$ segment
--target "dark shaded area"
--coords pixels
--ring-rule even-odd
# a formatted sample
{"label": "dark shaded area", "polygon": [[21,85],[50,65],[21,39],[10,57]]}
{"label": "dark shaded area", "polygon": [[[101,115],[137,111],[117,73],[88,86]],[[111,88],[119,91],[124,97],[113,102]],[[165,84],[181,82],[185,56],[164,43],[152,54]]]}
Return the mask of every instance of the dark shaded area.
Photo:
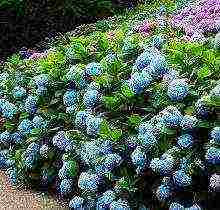
{"label": "dark shaded area", "polygon": [[4,59],[17,51],[24,46],[31,49],[37,49],[36,44],[42,41],[47,37],[49,38],[54,37],[57,33],[61,33],[73,30],[77,26],[81,24],[89,23],[93,23],[98,20],[112,15],[117,11],[123,8],[136,6],[137,0],[132,1],[124,0],[112,0],[112,8],[114,8],[114,12],[105,8],[96,11],[92,8],[88,14],[85,7],[85,11],[81,11],[81,15],[68,14],[64,14],[62,9],[59,8],[59,3],[56,7],[54,1],[44,0],[35,1],[26,1],[25,10],[19,15],[15,9],[11,8],[0,9],[0,26],[1,30],[0,47],[0,60]]}

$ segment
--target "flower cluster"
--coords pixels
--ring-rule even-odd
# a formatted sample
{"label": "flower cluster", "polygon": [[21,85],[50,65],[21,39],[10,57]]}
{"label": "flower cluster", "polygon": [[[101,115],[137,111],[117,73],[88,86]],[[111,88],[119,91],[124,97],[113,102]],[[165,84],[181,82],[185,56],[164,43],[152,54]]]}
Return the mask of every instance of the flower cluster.
{"label": "flower cluster", "polygon": [[17,107],[13,104],[8,101],[9,100],[4,99],[0,99],[0,113],[2,113],[2,114],[5,118],[12,119],[13,117],[17,112]]}
{"label": "flower cluster", "polygon": [[32,114],[36,113],[37,109],[37,97],[30,95],[26,98],[25,102],[25,106],[24,104],[25,108],[25,111]]}
{"label": "flower cluster", "polygon": [[36,166],[39,156],[40,149],[40,145],[34,142],[29,145],[24,153],[23,159],[24,157],[24,163],[27,168],[32,168]]}
{"label": "flower cluster", "polygon": [[58,133],[53,137],[52,142],[54,146],[61,150],[67,151],[71,151],[74,150],[75,146],[74,142],[67,138],[67,137],[64,131],[58,131],[60,132],[56,132]]}
{"label": "flower cluster", "polygon": [[100,185],[102,181],[101,177],[96,174],[92,174],[87,172],[82,172],[80,175],[78,182],[78,185],[80,189],[88,191],[97,191],[99,186]]}
{"label": "flower cluster", "polygon": [[174,101],[180,101],[184,99],[188,94],[189,93],[189,89],[188,85],[185,80],[186,79],[175,79],[169,84],[168,88],[168,92],[167,93],[170,99]]}
{"label": "flower cluster", "polygon": [[197,33],[202,34],[210,32],[217,32],[218,30],[218,26],[217,22],[219,15],[220,17],[219,8],[220,8],[219,3],[217,0],[202,0],[182,9],[172,17],[171,23],[175,28],[179,28],[184,30],[187,36],[191,37],[195,34]]}

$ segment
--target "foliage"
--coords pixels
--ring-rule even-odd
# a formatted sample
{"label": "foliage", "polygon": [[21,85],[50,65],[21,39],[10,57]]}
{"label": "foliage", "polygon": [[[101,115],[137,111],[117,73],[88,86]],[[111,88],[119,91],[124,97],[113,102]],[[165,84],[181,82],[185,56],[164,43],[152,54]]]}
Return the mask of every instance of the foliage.
{"label": "foliage", "polygon": [[[145,205],[149,208],[160,209],[169,205],[174,206],[176,200],[181,201],[187,191],[189,199],[198,200],[208,193],[206,182],[198,183],[199,178],[206,179],[219,165],[218,125],[219,89],[219,52],[206,42],[186,41],[182,39],[183,34],[169,26],[161,26],[156,19],[164,12],[164,8],[156,1],[151,4],[141,4],[137,9],[127,13],[122,17],[118,16],[118,28],[107,22],[99,22],[96,26],[98,30],[84,35],[74,36],[69,34],[67,38],[53,43],[54,47],[42,53],[43,56],[22,58],[17,54],[8,59],[1,71],[0,84],[0,147],[10,152],[10,158],[4,153],[0,153],[0,166],[8,167],[13,166],[20,181],[53,189],[58,188],[57,193],[68,198],[76,196],[69,205],[74,206],[77,202],[85,208],[95,207],[99,204],[107,208],[114,206],[135,209]],[[156,28],[146,35],[135,29],[147,18],[154,22]],[[166,42],[156,49],[153,36],[166,36]],[[163,2],[168,15],[173,12],[173,1]],[[109,190],[116,194],[108,204]],[[77,195],[70,189],[76,189]],[[191,194],[196,190],[197,195]]]}

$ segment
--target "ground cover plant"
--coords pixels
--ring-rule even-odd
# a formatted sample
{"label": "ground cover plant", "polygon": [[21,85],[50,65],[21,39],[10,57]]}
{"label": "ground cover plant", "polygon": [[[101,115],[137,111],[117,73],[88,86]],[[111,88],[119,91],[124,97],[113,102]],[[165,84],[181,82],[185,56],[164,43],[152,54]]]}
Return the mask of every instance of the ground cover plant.
{"label": "ground cover plant", "polygon": [[[209,21],[208,15],[217,19],[210,23],[213,30],[204,31],[192,28],[190,35],[186,33],[187,24],[194,24],[194,22],[184,22],[184,26],[174,24],[176,15],[187,16],[184,12],[187,8],[171,1],[150,2],[141,4],[136,8],[112,19],[97,22],[94,29],[74,36],[68,33],[49,43],[50,48],[40,53],[33,53],[22,51],[10,57],[1,65],[0,86],[0,149],[0,167],[6,171],[12,183],[16,185],[24,184],[39,190],[57,194],[61,199],[69,201],[69,209],[168,209],[172,210],[177,209],[219,209],[216,196],[219,192],[220,136],[220,82],[219,78],[220,68],[220,39],[217,18],[220,13],[218,9],[209,11],[206,16],[200,16],[201,21]],[[218,1],[200,1],[200,4],[188,2],[190,11],[207,8],[207,2],[218,8]],[[194,12],[194,16],[200,13]]]}

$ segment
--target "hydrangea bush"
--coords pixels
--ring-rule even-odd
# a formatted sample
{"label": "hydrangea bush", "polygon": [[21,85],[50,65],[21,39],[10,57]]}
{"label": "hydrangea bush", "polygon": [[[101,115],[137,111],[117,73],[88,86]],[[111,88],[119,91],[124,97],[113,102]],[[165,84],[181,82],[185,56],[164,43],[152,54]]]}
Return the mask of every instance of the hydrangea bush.
{"label": "hydrangea bush", "polygon": [[[12,184],[24,183],[38,189],[44,189],[57,194],[68,201],[70,209],[190,209],[208,209],[207,193],[211,196],[219,190],[220,138],[220,108],[219,59],[218,36],[215,30],[203,35],[214,42],[214,46],[208,42],[185,41],[181,32],[169,26],[170,17],[177,18],[172,9],[176,5],[166,1],[160,9],[156,3],[151,3],[151,14],[146,3],[138,9],[139,18],[136,11],[130,11],[125,18],[118,18],[117,23],[121,26],[116,28],[112,22],[107,30],[98,30],[85,35],[69,37],[69,41],[61,39],[41,56],[25,57],[14,56],[1,66],[0,83],[0,169],[6,170]],[[217,15],[210,8],[209,15]],[[185,8],[178,10],[183,16]]]}

